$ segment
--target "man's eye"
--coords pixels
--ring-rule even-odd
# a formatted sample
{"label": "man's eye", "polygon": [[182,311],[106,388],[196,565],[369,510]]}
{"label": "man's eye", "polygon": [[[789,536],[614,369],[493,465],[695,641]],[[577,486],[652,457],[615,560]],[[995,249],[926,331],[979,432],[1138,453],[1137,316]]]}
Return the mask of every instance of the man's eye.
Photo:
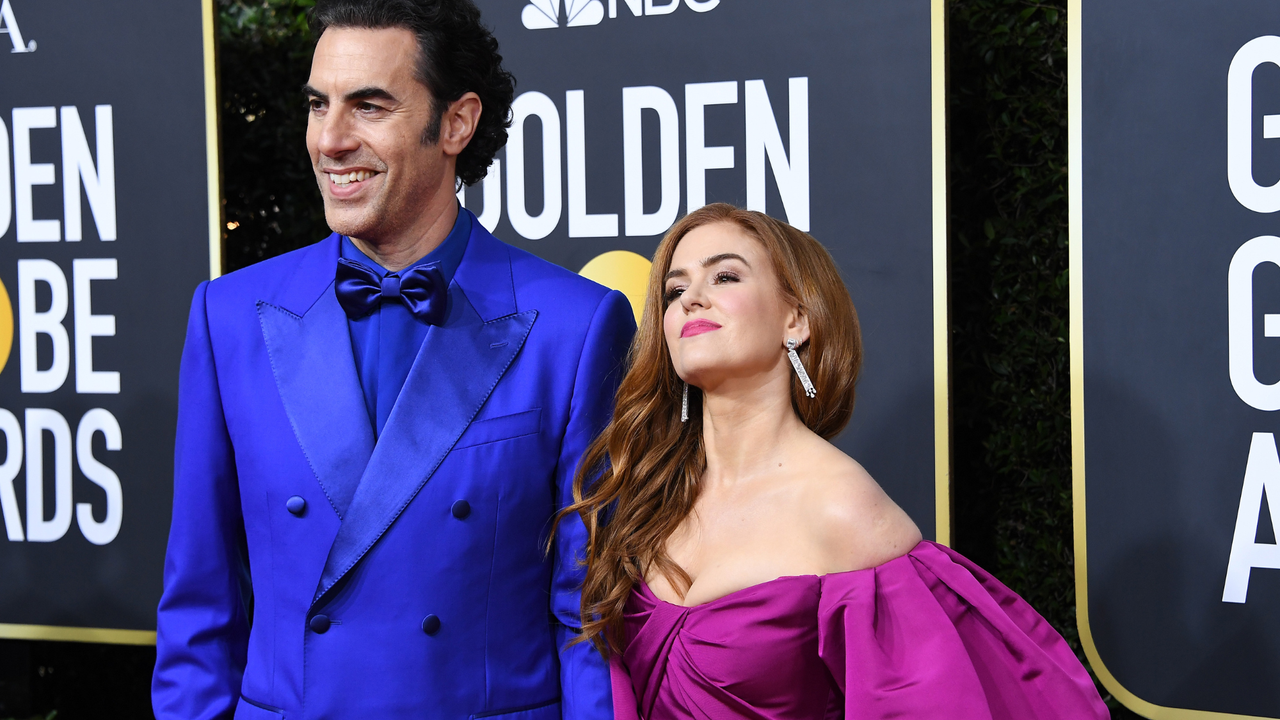
{"label": "man's eye", "polygon": [[311,111],[318,111],[322,110],[324,106],[323,102],[317,99],[313,99],[309,101],[309,107]]}

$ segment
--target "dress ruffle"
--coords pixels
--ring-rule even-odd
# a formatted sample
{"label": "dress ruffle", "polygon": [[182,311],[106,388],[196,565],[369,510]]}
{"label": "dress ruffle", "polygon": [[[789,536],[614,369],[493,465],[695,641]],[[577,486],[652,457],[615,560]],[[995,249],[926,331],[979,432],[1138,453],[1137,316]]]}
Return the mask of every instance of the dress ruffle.
{"label": "dress ruffle", "polygon": [[1018,596],[974,564],[948,548],[926,541],[901,557],[874,568],[822,576],[791,576],[753,586],[691,609],[663,602],[641,584],[627,606],[626,652],[611,661],[616,720],[718,719],[751,717],[775,720],[942,718],[956,720],[1108,719],[1109,715],[1085,670],[1058,633]]}

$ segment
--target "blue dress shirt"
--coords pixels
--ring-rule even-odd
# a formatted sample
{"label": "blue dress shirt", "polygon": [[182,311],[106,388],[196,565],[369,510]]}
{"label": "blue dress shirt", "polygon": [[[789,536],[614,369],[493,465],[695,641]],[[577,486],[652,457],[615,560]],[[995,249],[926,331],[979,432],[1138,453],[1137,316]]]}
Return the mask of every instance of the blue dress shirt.
{"label": "blue dress shirt", "polygon": [[[360,318],[348,321],[355,363],[362,387],[367,410],[377,436],[381,434],[429,329],[428,325],[417,320],[400,301],[383,303],[371,313]],[[472,215],[460,207],[456,222],[446,239],[427,255],[405,268],[401,272],[420,265],[437,263],[447,283],[451,283],[453,276],[463,257],[471,231]],[[357,248],[348,237],[342,236],[340,256],[364,265],[382,277],[392,274]]]}

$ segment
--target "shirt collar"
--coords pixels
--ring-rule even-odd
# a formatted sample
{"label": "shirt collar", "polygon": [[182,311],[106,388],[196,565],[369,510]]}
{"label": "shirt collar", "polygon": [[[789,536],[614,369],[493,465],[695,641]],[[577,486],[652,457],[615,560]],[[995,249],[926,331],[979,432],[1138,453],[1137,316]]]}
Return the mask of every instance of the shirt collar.
{"label": "shirt collar", "polygon": [[[456,222],[450,232],[443,242],[429,253],[398,272],[402,274],[415,267],[436,262],[447,283],[451,283],[454,275],[463,258],[471,232],[473,219],[472,213],[459,206]],[[366,255],[346,236],[342,236],[340,254],[342,258],[358,262],[384,276],[390,274],[388,270]]]}

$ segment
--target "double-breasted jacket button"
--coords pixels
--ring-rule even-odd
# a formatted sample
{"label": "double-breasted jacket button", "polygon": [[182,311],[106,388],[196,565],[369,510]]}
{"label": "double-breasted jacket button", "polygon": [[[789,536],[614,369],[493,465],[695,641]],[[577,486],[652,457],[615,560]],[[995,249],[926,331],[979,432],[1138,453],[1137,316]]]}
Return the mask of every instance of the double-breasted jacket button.
{"label": "double-breasted jacket button", "polygon": [[296,516],[301,516],[305,510],[307,505],[306,501],[303,497],[294,495],[286,501],[286,507],[289,512]]}
{"label": "double-breasted jacket button", "polygon": [[463,520],[469,516],[471,511],[471,507],[467,500],[458,500],[451,506],[451,513],[456,519]]}
{"label": "double-breasted jacket button", "polygon": [[324,634],[331,627],[331,620],[325,615],[319,614],[312,617],[309,622],[309,626],[311,630],[318,634]]}
{"label": "double-breasted jacket button", "polygon": [[441,621],[435,614],[428,614],[422,622],[421,627],[424,633],[428,635],[435,635],[439,630],[441,626]]}

